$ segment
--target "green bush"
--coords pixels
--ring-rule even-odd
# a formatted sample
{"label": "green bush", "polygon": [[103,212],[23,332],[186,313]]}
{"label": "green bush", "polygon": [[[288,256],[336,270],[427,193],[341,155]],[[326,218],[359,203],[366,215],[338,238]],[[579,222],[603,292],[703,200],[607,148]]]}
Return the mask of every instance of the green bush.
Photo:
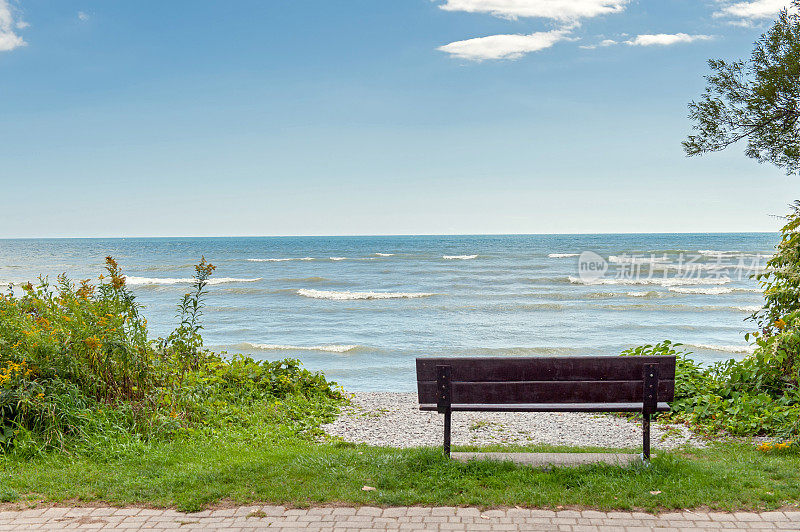
{"label": "green bush", "polygon": [[54,287],[41,278],[37,286],[27,283],[20,298],[10,293],[0,295],[0,449],[33,454],[55,448],[66,450],[104,449],[109,452],[121,447],[143,444],[155,438],[172,438],[195,433],[218,437],[221,429],[280,434],[312,433],[320,421],[331,416],[342,396],[339,388],[321,375],[304,369],[297,360],[261,361],[238,355],[215,354],[203,348],[200,321],[207,280],[215,268],[203,259],[197,266],[193,291],[185,295],[178,308],[180,324],[166,339],[149,340],[146,323],[117,263],[110,256],[106,262],[106,275],[100,275],[97,286],[83,280],[77,287],[62,275]]}
{"label": "green bush", "polygon": [[767,262],[765,271],[755,276],[764,291],[765,304],[763,309],[755,313],[752,317],[758,324],[761,330],[761,334],[769,335],[781,329],[781,322],[787,316],[793,315],[800,311],[800,230],[800,201],[795,201],[791,206],[790,214],[786,217],[787,223],[781,228],[781,240],[776,247],[776,252]]}
{"label": "green bush", "polygon": [[768,435],[787,439],[796,438],[800,431],[800,397],[796,385],[785,381],[783,365],[785,359],[782,354],[775,355],[768,346],[758,348],[755,353],[740,361],[729,360],[705,367],[690,358],[691,353],[679,349],[681,345],[665,341],[657,344],[641,346],[624,351],[622,355],[675,355],[676,359],[675,397],[668,418],[674,421],[685,422],[706,433],[724,433],[742,436]]}
{"label": "green bush", "polygon": [[767,270],[755,276],[764,290],[765,306],[749,318],[758,324],[759,330],[744,336],[755,343],[754,353],[740,361],[730,360],[704,367],[689,358],[690,353],[678,349],[680,345],[666,341],[658,344],[641,346],[624,352],[625,355],[673,355],[677,356],[676,379],[676,394],[670,416],[674,419],[684,421],[709,432],[724,432],[736,435],[765,435],[795,440],[800,436],[800,201],[793,204],[786,223],[781,230],[781,240],[776,247],[776,252],[767,262]]}

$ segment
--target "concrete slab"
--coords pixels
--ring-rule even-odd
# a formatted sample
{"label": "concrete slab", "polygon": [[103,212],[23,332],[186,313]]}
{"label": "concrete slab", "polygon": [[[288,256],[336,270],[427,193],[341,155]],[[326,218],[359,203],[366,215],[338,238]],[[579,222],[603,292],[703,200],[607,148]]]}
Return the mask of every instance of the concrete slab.
{"label": "concrete slab", "polygon": [[450,458],[463,462],[475,460],[511,461],[516,464],[537,467],[571,467],[588,464],[603,463],[620,466],[625,466],[635,463],[641,463],[642,459],[640,454],[618,453],[518,453],[496,452],[452,452]]}

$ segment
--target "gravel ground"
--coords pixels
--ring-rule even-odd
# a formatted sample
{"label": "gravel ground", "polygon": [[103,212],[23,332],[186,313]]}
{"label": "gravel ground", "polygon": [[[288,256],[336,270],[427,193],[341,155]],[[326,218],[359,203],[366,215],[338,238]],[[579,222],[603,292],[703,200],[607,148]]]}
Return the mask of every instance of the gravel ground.
{"label": "gravel ground", "polygon": [[[454,412],[452,419],[452,441],[454,445],[477,444],[540,444],[626,448],[641,446],[642,436],[640,423],[612,415],[581,413],[508,413]],[[419,412],[416,393],[367,392],[350,394],[352,404],[343,408],[337,420],[322,427],[328,434],[339,437],[349,442],[394,447],[440,446],[442,442],[443,416],[435,412]],[[703,441],[693,436],[686,427],[652,424],[651,443],[654,449],[673,448],[685,444],[704,446]]]}

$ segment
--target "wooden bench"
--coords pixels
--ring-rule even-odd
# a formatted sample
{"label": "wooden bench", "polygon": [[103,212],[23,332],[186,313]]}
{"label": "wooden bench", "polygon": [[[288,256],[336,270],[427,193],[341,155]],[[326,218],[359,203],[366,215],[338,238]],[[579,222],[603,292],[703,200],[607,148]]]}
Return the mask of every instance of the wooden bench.
{"label": "wooden bench", "polygon": [[675,356],[586,356],[580,357],[564,357],[418,358],[416,362],[420,411],[437,411],[444,415],[444,453],[450,455],[451,412],[457,411],[514,412],[641,412],[643,416],[643,459],[650,460],[650,415],[659,411],[668,411],[674,396]]}

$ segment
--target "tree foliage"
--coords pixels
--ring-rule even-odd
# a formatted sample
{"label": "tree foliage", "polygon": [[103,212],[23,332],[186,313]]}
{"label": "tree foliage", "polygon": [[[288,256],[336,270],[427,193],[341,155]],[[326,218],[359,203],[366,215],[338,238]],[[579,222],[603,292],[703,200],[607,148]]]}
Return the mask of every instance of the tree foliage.
{"label": "tree foliage", "polygon": [[755,276],[764,290],[765,303],[764,308],[753,315],[753,319],[758,323],[762,334],[769,336],[775,334],[786,327],[790,317],[800,316],[800,201],[795,201],[781,231],[781,241],[776,247],[776,252],[767,262],[765,271]]}
{"label": "tree foliage", "polygon": [[785,170],[788,175],[800,172],[800,131],[797,126],[800,115],[800,16],[796,10],[800,8],[800,0],[792,0],[793,11],[782,10],[772,26],[756,43],[749,59],[729,62],[719,59],[708,60],[713,74],[706,76],[707,86],[700,100],[691,102],[689,118],[694,122],[693,129],[696,133],[689,136],[682,144],[687,155],[693,156],[722,150],[745,138],[747,143],[745,154],[762,162],[770,162]]}

